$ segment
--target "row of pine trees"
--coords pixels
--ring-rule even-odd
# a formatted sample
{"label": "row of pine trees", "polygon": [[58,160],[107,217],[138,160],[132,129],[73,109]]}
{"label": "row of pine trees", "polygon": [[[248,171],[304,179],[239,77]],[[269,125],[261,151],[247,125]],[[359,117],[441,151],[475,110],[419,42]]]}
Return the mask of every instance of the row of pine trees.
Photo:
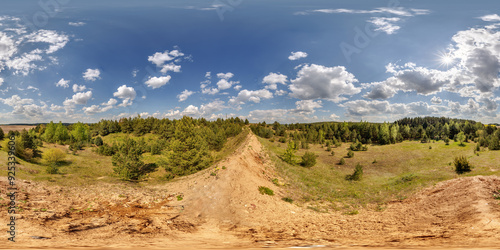
{"label": "row of pine trees", "polygon": [[425,143],[434,140],[442,140],[447,141],[452,140],[459,141],[462,143],[471,140],[478,142],[480,146],[487,147],[492,150],[496,150],[500,149],[499,143],[500,135],[500,130],[494,125],[483,125],[482,123],[469,120],[454,119],[441,117],[417,117],[415,118],[406,118],[390,123],[348,122],[328,122],[308,124],[282,124],[275,122],[271,124],[261,123],[255,124],[251,126],[252,131],[257,135],[264,138],[273,138],[276,136],[280,142],[294,141],[296,145],[309,143],[318,144],[332,143],[336,145],[341,142],[347,142],[367,144],[377,144],[381,145],[397,143],[406,140],[418,140]]}

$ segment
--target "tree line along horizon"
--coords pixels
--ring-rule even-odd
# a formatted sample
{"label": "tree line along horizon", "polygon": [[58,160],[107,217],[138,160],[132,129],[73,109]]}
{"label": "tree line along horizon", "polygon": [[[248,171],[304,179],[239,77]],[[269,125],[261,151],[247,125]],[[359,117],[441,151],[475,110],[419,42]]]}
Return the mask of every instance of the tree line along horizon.
{"label": "tree line along horizon", "polygon": [[[351,142],[351,151],[366,150],[368,144],[377,144],[381,145],[397,143],[407,140],[419,140],[424,143],[434,140],[442,140],[447,143],[451,139],[462,143],[470,141],[478,142],[478,147],[486,147],[491,150],[500,150],[500,131],[495,125],[484,125],[476,121],[439,117],[426,117],[404,118],[391,123],[347,122],[337,122],[281,124],[277,122],[270,124],[263,122],[251,125],[247,119],[232,118],[209,121],[203,118],[196,119],[186,116],[178,120],[160,119],[152,117],[144,118],[139,116],[113,120],[102,120],[96,123],[77,123],[65,125],[61,122],[41,124],[27,131],[9,131],[9,135],[16,134],[16,156],[31,162],[45,164],[49,173],[57,173],[58,165],[64,159],[65,153],[56,148],[43,152],[38,148],[43,146],[43,142],[69,145],[69,150],[74,154],[86,147],[91,148],[98,154],[112,157],[113,170],[123,180],[137,180],[161,166],[166,170],[168,179],[193,173],[208,167],[214,162],[211,152],[221,151],[229,137],[234,137],[241,133],[246,125],[258,136],[269,139],[277,139],[283,143],[288,143],[290,149],[308,148],[308,144],[324,144],[328,147],[338,146],[342,143]],[[103,142],[102,137],[119,132],[137,136],[137,138],[126,137],[122,142],[116,142],[110,145]],[[155,163],[144,163],[142,156],[146,152],[156,155],[164,155],[166,159],[161,158]],[[308,167],[315,157],[309,153],[303,159]],[[146,141],[143,136],[150,133],[157,135],[159,139]],[[8,140],[3,140],[2,149],[8,150]],[[0,140],[4,139],[5,135],[0,127]]]}

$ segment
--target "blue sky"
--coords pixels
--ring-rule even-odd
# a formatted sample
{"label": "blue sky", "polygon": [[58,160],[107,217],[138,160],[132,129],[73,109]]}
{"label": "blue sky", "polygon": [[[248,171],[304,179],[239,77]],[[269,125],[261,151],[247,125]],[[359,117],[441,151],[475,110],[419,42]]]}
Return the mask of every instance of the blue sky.
{"label": "blue sky", "polygon": [[397,0],[367,1],[226,0],[202,1],[59,0],[32,1],[0,1],[0,123],[42,122],[55,121],[71,122],[82,121],[86,122],[140,115],[174,119],[186,115],[211,119],[228,116],[247,118],[252,122],[277,120],[284,123],[330,121],[390,121],[409,116],[443,116],[472,119],[488,123],[498,121],[500,54],[500,27],[499,4],[495,1],[410,1]]}

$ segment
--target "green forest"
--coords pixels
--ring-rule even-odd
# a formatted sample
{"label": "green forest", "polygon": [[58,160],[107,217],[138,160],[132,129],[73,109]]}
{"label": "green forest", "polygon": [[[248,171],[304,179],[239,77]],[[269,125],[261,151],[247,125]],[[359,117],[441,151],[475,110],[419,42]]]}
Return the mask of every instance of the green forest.
{"label": "green forest", "polygon": [[[113,170],[122,180],[138,180],[145,175],[154,171],[159,167],[165,168],[168,179],[193,173],[206,168],[214,162],[211,152],[218,152],[223,148],[228,138],[237,136],[248,121],[244,121],[238,118],[220,119],[213,121],[209,121],[203,118],[197,119],[186,117],[178,120],[160,119],[151,117],[145,118],[138,117],[132,118],[123,118],[119,120],[102,120],[96,123],[86,124],[80,122],[66,126],[62,122],[56,123],[40,124],[28,131],[10,131],[7,136],[16,135],[16,156],[28,162],[46,164],[48,173],[58,173],[58,165],[64,162],[65,152],[57,148],[49,150],[43,154],[40,148],[45,143],[68,145],[71,153],[75,155],[84,148],[89,148],[100,155],[112,157]],[[151,163],[144,163],[143,158],[144,152],[153,155],[164,155],[165,157]],[[103,139],[114,134],[123,134],[127,135],[123,140],[108,144]],[[147,133],[155,136],[156,140],[145,140]],[[8,140],[4,140],[3,150],[8,151]],[[1,140],[6,135],[0,130]]]}

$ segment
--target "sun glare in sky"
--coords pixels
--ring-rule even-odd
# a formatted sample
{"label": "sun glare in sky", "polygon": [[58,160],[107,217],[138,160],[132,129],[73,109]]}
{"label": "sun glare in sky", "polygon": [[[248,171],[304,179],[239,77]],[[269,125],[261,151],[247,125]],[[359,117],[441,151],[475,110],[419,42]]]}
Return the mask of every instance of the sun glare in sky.
{"label": "sun glare in sky", "polygon": [[441,53],[440,58],[440,65],[442,66],[449,67],[452,63],[453,65],[454,60],[455,60],[454,56],[450,53]]}

